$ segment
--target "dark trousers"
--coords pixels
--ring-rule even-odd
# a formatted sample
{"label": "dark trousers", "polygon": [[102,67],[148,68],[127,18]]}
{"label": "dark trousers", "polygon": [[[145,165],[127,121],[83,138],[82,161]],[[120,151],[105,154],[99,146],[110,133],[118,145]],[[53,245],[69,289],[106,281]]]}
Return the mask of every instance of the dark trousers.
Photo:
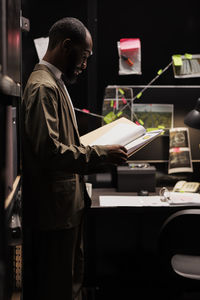
{"label": "dark trousers", "polygon": [[83,223],[79,226],[65,230],[45,231],[25,231],[24,238],[24,250],[23,295],[23,300],[81,300],[84,265],[83,262]]}

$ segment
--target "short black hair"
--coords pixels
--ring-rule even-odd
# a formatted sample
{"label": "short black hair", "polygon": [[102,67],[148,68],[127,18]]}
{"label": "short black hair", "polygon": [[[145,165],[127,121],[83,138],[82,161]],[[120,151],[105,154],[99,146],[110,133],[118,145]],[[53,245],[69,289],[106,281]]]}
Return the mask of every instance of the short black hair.
{"label": "short black hair", "polygon": [[84,44],[86,39],[86,34],[87,30],[84,24],[79,20],[75,18],[71,17],[67,17],[57,21],[57,22],[53,24],[49,31],[49,42],[48,49],[51,50],[55,48],[58,44],[60,42],[67,38],[69,38],[74,42],[80,44]]}

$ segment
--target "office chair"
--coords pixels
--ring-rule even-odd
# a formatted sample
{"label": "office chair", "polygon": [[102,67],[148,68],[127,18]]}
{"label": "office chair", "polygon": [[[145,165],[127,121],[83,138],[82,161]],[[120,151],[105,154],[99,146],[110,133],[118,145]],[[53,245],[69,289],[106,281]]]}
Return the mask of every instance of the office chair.
{"label": "office chair", "polygon": [[173,299],[189,299],[193,300],[200,299],[200,227],[200,209],[183,209],[171,215],[164,223],[161,228],[158,243],[158,247],[160,264],[160,268],[162,279],[171,291]]}

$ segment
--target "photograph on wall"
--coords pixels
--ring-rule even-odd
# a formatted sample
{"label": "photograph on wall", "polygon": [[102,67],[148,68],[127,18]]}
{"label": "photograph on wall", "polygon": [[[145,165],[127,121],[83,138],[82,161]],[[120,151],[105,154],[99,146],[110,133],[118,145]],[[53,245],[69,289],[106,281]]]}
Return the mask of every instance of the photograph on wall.
{"label": "photograph on wall", "polygon": [[168,174],[183,172],[193,172],[193,168],[191,156],[191,152],[188,128],[176,128],[170,129],[169,138],[169,155],[168,170]]}
{"label": "photograph on wall", "polygon": [[117,118],[117,114],[122,110],[122,113],[120,113],[120,117],[124,117],[128,119],[132,120],[132,111],[131,107],[132,105],[131,101],[128,101],[127,99],[127,104],[125,108],[126,109],[122,109],[124,108],[124,102],[120,99],[107,100],[109,99],[105,100],[104,99],[102,110],[102,114],[104,117],[104,124],[105,122],[105,117],[110,115],[112,117]]}
{"label": "photograph on wall", "polygon": [[141,69],[141,42],[139,38],[124,38],[117,42],[118,53],[119,57],[119,75],[128,75],[135,74],[140,75],[142,74]]}
{"label": "photograph on wall", "polygon": [[133,92],[132,88],[128,87],[114,86],[108,86],[105,88],[104,99],[102,106],[102,114],[104,118],[102,122],[102,125],[104,125],[110,121],[114,121],[116,118],[120,117],[124,117],[133,121],[132,110],[132,106]]}
{"label": "photograph on wall", "polygon": [[177,78],[191,78],[200,77],[200,54],[196,54],[194,55],[190,54],[186,54],[184,55],[175,55],[172,57],[173,63],[173,67],[174,77]]}
{"label": "photograph on wall", "polygon": [[182,130],[182,129],[180,130],[171,130],[170,135],[170,148],[185,147],[189,147],[189,144],[187,130]]}
{"label": "photograph on wall", "polygon": [[139,120],[141,120],[144,127],[147,128],[156,128],[169,129],[173,127],[174,108],[173,104],[135,104],[134,102],[133,106],[133,110]]}

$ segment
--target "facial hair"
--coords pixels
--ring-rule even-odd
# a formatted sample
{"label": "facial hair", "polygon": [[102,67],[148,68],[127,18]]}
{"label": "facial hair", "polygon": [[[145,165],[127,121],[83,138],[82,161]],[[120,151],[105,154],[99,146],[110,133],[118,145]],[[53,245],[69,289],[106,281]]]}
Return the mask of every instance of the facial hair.
{"label": "facial hair", "polygon": [[68,65],[65,70],[64,75],[64,81],[66,85],[72,84],[76,83],[78,75],[75,72],[77,68],[77,57],[76,52],[75,54],[74,52],[70,54],[68,58]]}

